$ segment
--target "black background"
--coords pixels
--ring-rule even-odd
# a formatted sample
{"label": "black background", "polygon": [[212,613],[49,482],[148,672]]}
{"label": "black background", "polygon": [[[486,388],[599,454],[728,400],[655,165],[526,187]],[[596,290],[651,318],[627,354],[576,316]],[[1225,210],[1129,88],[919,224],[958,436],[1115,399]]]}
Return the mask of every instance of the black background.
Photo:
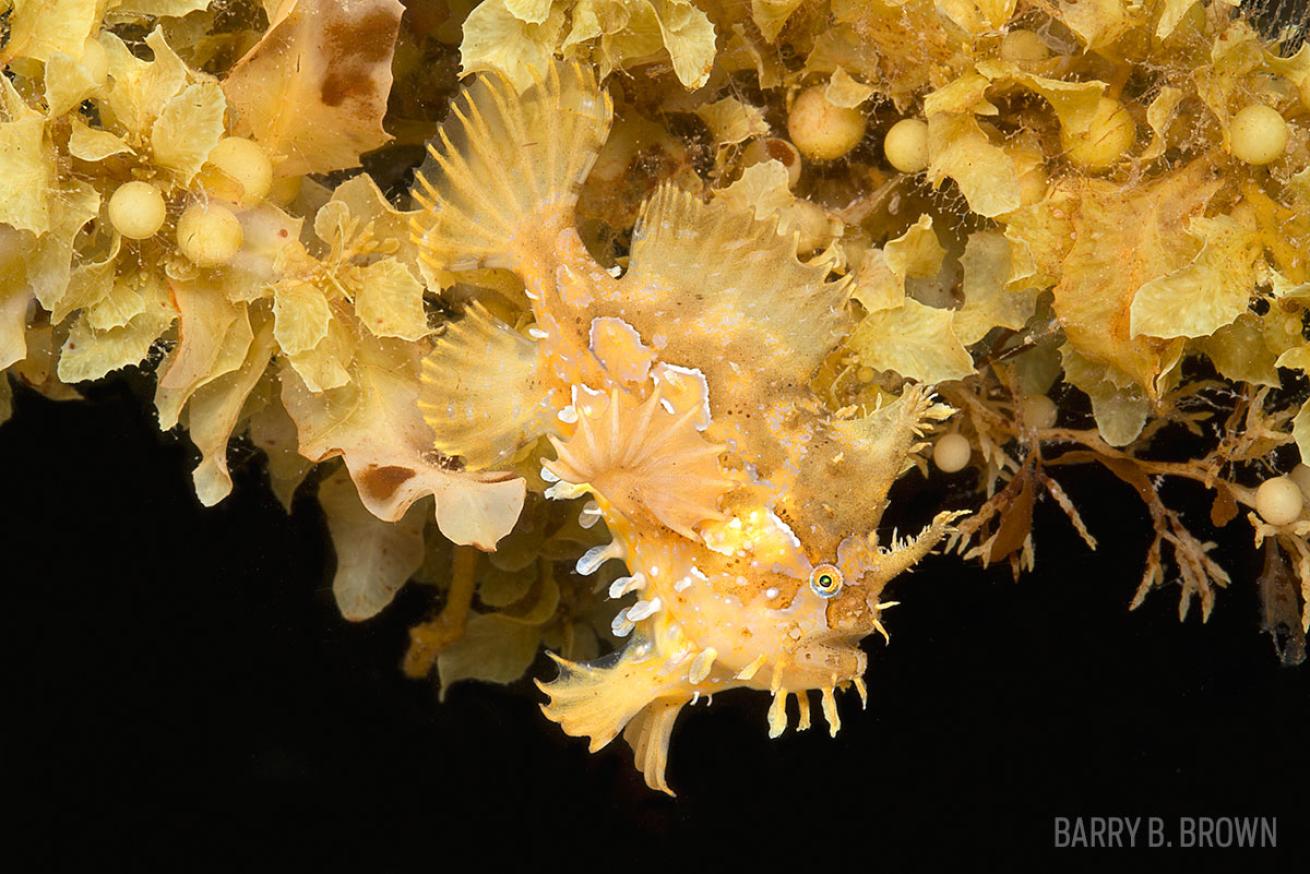
{"label": "black background", "polygon": [[[515,848],[545,864],[617,864],[627,855],[696,869],[707,860],[696,841],[706,837],[725,855],[801,852],[826,867],[955,853],[969,866],[1051,852],[1055,815],[1277,815],[1280,851],[1246,851],[1234,862],[1254,871],[1310,850],[1310,670],[1280,668],[1259,625],[1249,528],[1239,520],[1223,531],[1221,556],[1235,576],[1209,623],[1176,621],[1177,587],[1154,593],[1141,610],[1127,613],[1148,536],[1147,517],[1125,485],[1090,471],[1061,473],[1103,546],[1090,554],[1046,503],[1038,511],[1038,572],[1015,585],[1007,572],[935,557],[895,588],[891,648],[870,641],[869,710],[842,696],[843,732],[833,741],[820,729],[770,742],[765,727],[766,696],[740,692],[683,712],[674,735],[669,780],[681,795],[674,801],[646,790],[622,743],[593,756],[538,713],[539,693],[525,680],[507,688],[466,683],[438,705],[434,685],[406,680],[398,669],[408,626],[432,609],[426,592],[407,590],[375,621],[355,626],[338,617],[330,594],[332,555],[320,513],[303,493],[288,518],[264,484],[257,451],[239,442],[232,451],[237,491],[217,508],[201,509],[189,486],[195,453],[184,438],[158,434],[139,379],[94,387],[87,402],[56,404],[19,389],[15,419],[0,429],[0,490],[6,682],[4,775],[19,870],[305,868],[346,862],[369,871],[444,867],[465,850]],[[943,494],[931,492],[897,506],[906,527],[927,518]],[[1208,505],[1199,494],[1178,493],[1190,521],[1202,529]],[[1152,853],[1154,869],[1193,864],[1189,853]],[[1062,866],[1089,854],[1066,849],[1054,857]],[[543,657],[531,673],[553,676]]]}

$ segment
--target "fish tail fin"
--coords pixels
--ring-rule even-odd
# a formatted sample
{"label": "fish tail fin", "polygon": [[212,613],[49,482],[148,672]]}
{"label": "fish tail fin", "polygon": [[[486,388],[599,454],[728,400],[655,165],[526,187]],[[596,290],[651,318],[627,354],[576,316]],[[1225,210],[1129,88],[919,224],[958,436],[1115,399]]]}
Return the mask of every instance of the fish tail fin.
{"label": "fish tail fin", "polygon": [[590,738],[589,751],[595,752],[606,746],[626,727],[625,737],[634,748],[636,763],[651,787],[671,793],[663,780],[670,732],[678,712],[690,697],[685,691],[669,686],[669,677],[661,676],[663,663],[657,658],[634,659],[627,650],[611,665],[576,663],[551,655],[560,668],[560,676],[554,682],[537,684],[551,699],[542,706],[543,713],[571,736]]}
{"label": "fish tail fin", "polygon": [[556,63],[521,95],[504,76],[483,73],[453,101],[450,115],[428,146],[429,158],[417,176],[413,194],[422,208],[410,226],[424,261],[434,270],[469,270],[481,267],[516,269],[530,249],[541,244],[544,232],[557,231],[570,222],[580,187],[607,136],[612,118],[612,99],[599,86],[591,69],[577,63]]}

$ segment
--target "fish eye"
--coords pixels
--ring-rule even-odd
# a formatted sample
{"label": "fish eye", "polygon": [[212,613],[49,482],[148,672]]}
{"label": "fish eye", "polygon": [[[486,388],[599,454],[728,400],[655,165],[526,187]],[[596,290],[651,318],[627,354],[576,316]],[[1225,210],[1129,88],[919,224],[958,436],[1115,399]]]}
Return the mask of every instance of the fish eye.
{"label": "fish eye", "polygon": [[843,585],[844,579],[840,569],[830,564],[823,564],[814,568],[810,577],[810,585],[813,591],[822,598],[831,598],[839,593]]}

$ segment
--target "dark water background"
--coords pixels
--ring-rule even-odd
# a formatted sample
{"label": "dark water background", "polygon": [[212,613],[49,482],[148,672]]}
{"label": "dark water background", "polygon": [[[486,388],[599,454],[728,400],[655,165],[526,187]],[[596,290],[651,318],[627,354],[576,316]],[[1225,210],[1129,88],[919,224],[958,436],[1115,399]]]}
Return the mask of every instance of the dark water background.
{"label": "dark water background", "polygon": [[[324,524],[311,497],[286,516],[264,484],[257,452],[236,447],[236,493],[216,509],[201,509],[190,489],[193,451],[184,440],[159,434],[142,398],[122,381],[94,388],[88,403],[56,404],[19,389],[15,420],[0,430],[0,540],[5,678],[3,784],[10,806],[9,870],[365,870],[469,870],[454,861],[467,851],[514,850],[544,867],[614,868],[627,853],[663,867],[736,871],[744,858],[798,851],[824,867],[866,870],[953,854],[965,869],[1051,852],[1053,816],[1277,815],[1281,850],[1231,857],[1241,870],[1280,870],[1310,850],[1310,669],[1281,669],[1260,624],[1254,578],[1260,570],[1244,524],[1229,525],[1220,556],[1236,578],[1207,624],[1176,621],[1176,588],[1154,594],[1140,611],[1127,613],[1150,528],[1128,487],[1094,471],[1061,474],[1103,547],[1090,555],[1048,504],[1039,506],[1038,573],[1015,585],[1008,574],[935,557],[897,587],[890,648],[871,642],[870,709],[842,697],[843,732],[833,741],[820,730],[767,739],[764,694],[738,693],[683,713],[674,737],[670,774],[677,801],[647,791],[622,744],[593,756],[542,717],[532,685],[456,687],[441,706],[432,685],[405,680],[398,668],[409,626],[431,607],[425,592],[407,591],[377,620],[356,626],[339,619],[330,594],[331,560]],[[944,495],[937,491],[897,507],[906,526],[927,518]],[[1209,504],[1200,494],[1170,496],[1202,530]],[[1154,852],[1151,868],[1193,867],[1195,854]],[[1103,856],[1063,850],[1052,870]],[[552,676],[543,657],[533,673]]]}

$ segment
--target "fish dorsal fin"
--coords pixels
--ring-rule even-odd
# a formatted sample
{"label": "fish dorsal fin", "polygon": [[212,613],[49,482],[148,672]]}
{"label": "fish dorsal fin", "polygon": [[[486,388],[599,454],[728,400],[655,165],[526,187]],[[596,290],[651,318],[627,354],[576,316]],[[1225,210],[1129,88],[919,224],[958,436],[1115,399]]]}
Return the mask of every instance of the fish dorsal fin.
{"label": "fish dorsal fin", "polygon": [[538,377],[537,344],[492,315],[485,307],[475,302],[466,309],[463,319],[449,324],[423,362],[419,405],[422,415],[435,434],[434,447],[446,455],[462,457],[469,469],[486,469],[507,462],[520,448],[543,434],[551,422],[548,394]]}
{"label": "fish dorsal fin", "polygon": [[702,368],[707,358],[768,378],[808,379],[849,328],[843,306],[850,293],[846,280],[828,281],[831,263],[821,260],[805,264],[797,259],[795,238],[778,235],[776,218],[762,221],[732,205],[721,202],[703,203],[697,197],[666,184],[647,202],[634,230],[629,269],[616,289],[624,316],[656,350],[662,361]]}
{"label": "fish dorsal fin", "polygon": [[419,173],[413,195],[423,208],[410,225],[423,260],[434,270],[462,270],[495,266],[517,271],[554,242],[548,236],[571,225],[578,191],[607,136],[612,118],[611,97],[600,88],[591,69],[578,63],[551,63],[544,76],[519,95],[510,81],[495,73],[480,74],[452,103],[451,113],[428,148],[429,158]]}

